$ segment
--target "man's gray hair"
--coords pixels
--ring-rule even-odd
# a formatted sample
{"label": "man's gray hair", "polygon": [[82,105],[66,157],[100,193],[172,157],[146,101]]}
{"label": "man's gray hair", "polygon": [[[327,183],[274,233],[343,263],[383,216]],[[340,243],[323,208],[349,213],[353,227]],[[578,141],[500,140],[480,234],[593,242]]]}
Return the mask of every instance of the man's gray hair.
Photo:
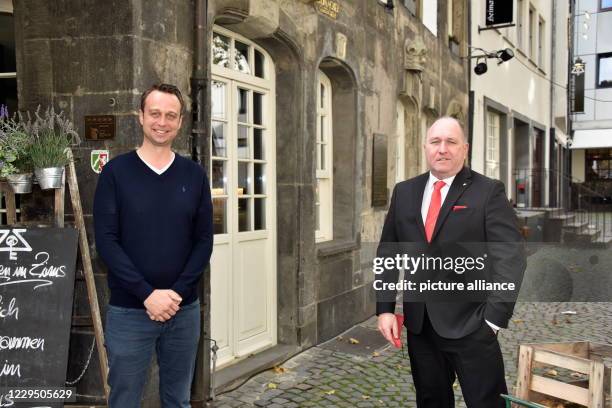
{"label": "man's gray hair", "polygon": [[467,139],[464,131],[463,126],[460,121],[455,118],[451,116],[442,116],[435,120],[432,124],[427,130],[425,137],[425,141],[427,140],[427,136],[428,136],[432,128],[433,128],[438,124],[442,122],[450,122],[456,124],[459,129],[465,143],[467,143]]}

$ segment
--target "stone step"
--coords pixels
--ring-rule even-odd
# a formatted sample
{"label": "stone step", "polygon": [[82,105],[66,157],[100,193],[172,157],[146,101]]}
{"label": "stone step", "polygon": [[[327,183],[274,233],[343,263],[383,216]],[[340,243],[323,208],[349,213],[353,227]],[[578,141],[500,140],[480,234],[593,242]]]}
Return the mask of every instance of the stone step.
{"label": "stone step", "polygon": [[605,249],[609,249],[612,245],[612,235],[609,235],[605,236],[601,236],[591,242],[597,248]]}
{"label": "stone step", "polygon": [[584,229],[584,228],[588,226],[588,222],[586,221],[572,221],[574,222],[567,223],[563,225],[563,229],[566,231],[570,232],[577,232]]}
{"label": "stone step", "polygon": [[555,215],[549,217],[548,219],[551,220],[560,220],[564,221],[571,220],[575,218],[575,215],[566,213],[563,214]]}

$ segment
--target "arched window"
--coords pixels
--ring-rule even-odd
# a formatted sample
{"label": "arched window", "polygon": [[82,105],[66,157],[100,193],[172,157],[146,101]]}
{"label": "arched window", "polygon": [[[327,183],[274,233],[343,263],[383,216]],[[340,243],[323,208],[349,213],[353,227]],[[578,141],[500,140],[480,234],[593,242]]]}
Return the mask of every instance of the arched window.
{"label": "arched window", "polygon": [[319,69],[318,76],[317,101],[316,141],[315,145],[316,151],[316,172],[315,217],[316,221],[315,236],[317,242],[327,241],[333,239],[333,154],[332,91],[331,80]]}

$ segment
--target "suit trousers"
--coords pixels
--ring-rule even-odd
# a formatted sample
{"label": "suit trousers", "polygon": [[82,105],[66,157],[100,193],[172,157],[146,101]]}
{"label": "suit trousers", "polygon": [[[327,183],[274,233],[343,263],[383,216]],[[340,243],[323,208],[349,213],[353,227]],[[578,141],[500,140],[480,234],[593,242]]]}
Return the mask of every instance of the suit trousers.
{"label": "suit trousers", "polygon": [[425,312],[422,331],[418,334],[407,331],[407,342],[412,373],[415,386],[418,408],[451,408],[455,406],[453,384],[457,375],[467,408],[505,408],[504,399],[499,395],[507,392],[503,360],[497,337],[492,328],[483,320],[482,325],[475,331],[460,339],[446,339],[437,334]]}

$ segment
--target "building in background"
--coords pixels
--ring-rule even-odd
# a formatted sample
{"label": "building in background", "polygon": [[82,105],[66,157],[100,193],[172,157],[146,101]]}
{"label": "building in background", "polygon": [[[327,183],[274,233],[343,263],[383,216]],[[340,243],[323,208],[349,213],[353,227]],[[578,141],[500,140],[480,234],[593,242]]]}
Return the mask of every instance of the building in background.
{"label": "building in background", "polygon": [[[142,139],[137,113],[141,91],[158,81],[175,83],[186,93],[188,111],[175,147],[179,154],[191,155],[209,169],[214,203],[215,244],[210,273],[210,335],[220,347],[216,385],[220,387],[330,338],[374,314],[371,263],[394,183],[424,171],[425,165],[420,153],[425,130],[438,116],[451,115],[466,123],[468,108],[467,60],[467,2],[463,0],[430,1],[336,0],[191,0],[132,2],[108,2],[0,0],[3,21],[12,20],[14,40],[2,24],[1,41],[16,43],[16,69],[7,68],[19,91],[12,94],[22,111],[50,105],[65,111],[86,139],[74,150],[84,213],[91,233],[91,204],[98,175],[90,167],[91,150],[108,149],[111,158],[137,147]],[[77,280],[75,314],[68,377],[74,380],[83,370],[93,338],[83,281]],[[76,386],[80,402],[101,402],[102,391],[95,359]],[[113,139],[97,140],[85,135],[85,117],[112,115],[116,125]],[[108,302],[104,267],[95,255],[95,243],[91,241],[101,306]],[[202,37],[195,31],[195,5],[205,5]],[[150,383],[145,396],[147,408],[158,406],[156,384]],[[206,393],[201,367],[197,376],[194,398],[202,398]],[[30,217],[39,201],[24,197],[23,219]],[[205,62],[196,66],[197,56],[203,54]]]}
{"label": "building in background", "polygon": [[573,4],[572,16],[573,52],[573,71],[572,76],[573,90],[572,119],[573,125],[572,146],[572,175],[576,192],[573,199],[576,206],[609,211],[612,209],[612,0],[576,0]]}
{"label": "building in background", "polygon": [[504,182],[509,197],[518,208],[560,207],[567,178],[564,167],[568,132],[567,107],[567,72],[568,56],[567,25],[569,13],[568,0],[517,0],[513,2],[497,2],[497,7],[501,7],[501,3],[513,4],[513,27],[483,30],[488,10],[489,0],[471,1],[471,55],[481,55],[484,49],[489,52],[510,49],[515,57],[499,65],[496,59],[471,59],[472,66],[487,61],[488,72],[480,75],[470,70],[471,111],[472,115],[471,165],[475,170]]}

